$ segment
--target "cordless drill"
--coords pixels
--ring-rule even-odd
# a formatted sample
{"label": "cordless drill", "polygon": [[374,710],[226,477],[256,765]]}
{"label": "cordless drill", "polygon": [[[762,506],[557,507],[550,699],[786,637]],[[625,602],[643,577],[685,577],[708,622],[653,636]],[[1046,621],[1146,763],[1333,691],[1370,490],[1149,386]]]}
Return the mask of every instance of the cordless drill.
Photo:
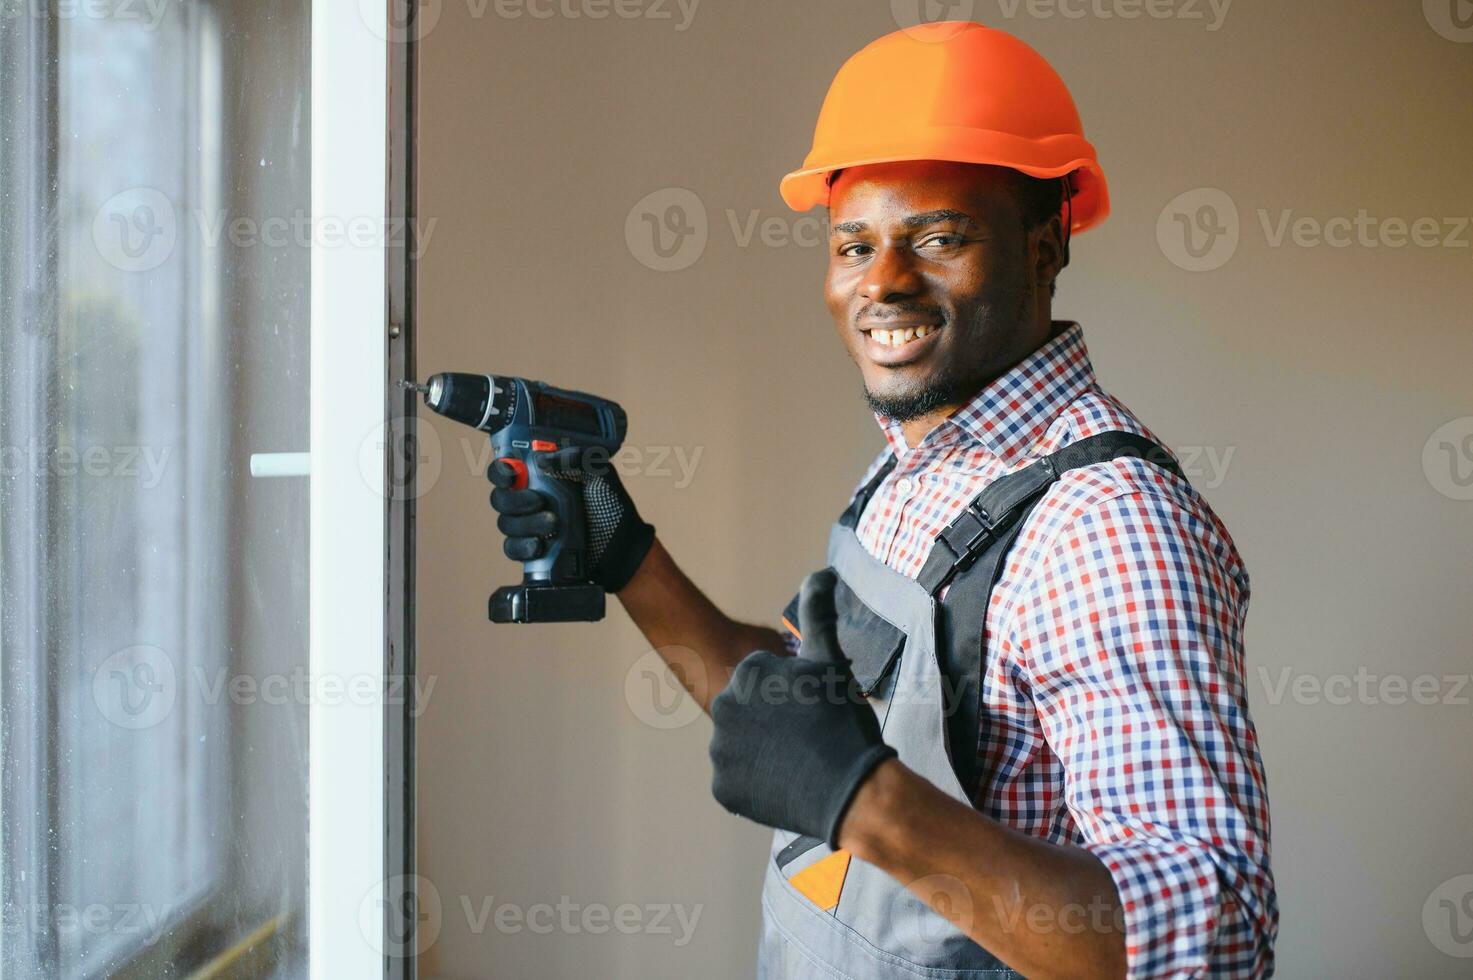
{"label": "cordless drill", "polygon": [[543,473],[531,458],[536,454],[577,447],[602,449],[606,459],[620,448],[628,427],[625,412],[614,402],[589,394],[558,389],[537,381],[508,376],[461,373],[434,374],[424,386],[403,380],[402,385],[422,392],[427,405],[439,414],[488,433],[497,459],[506,462],[517,476],[513,489],[531,488],[549,497],[558,519],[558,531],[541,557],[524,562],[522,584],[498,588],[488,601],[489,619],[499,623],[600,621],[605,611],[605,590],[589,580],[588,540],[581,484]]}

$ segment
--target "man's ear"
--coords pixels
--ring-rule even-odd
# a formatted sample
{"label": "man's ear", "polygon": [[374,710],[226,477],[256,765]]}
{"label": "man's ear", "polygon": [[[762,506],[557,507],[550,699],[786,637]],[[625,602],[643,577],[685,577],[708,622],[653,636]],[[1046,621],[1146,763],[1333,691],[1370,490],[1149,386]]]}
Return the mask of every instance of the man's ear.
{"label": "man's ear", "polygon": [[1032,229],[1029,235],[1029,254],[1034,267],[1035,282],[1042,287],[1051,286],[1068,261],[1065,253],[1062,218],[1055,214],[1046,222]]}

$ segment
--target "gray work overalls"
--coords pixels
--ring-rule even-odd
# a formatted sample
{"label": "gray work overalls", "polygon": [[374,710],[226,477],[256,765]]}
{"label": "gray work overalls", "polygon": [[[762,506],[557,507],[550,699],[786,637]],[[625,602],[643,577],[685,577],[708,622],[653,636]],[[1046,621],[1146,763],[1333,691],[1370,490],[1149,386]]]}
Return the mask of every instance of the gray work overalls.
{"label": "gray work overalls", "polygon": [[[913,580],[870,556],[854,533],[865,504],[896,463],[893,455],[859,492],[831,531],[827,560],[840,578],[835,595],[840,646],[851,662],[861,690],[878,715],[886,742],[897,750],[900,761],[950,795],[971,805],[983,777],[978,764],[984,625],[988,599],[1005,556],[1032,508],[1063,471],[1123,456],[1139,456],[1182,476],[1168,451],[1135,433],[1111,431],[1083,439],[989,484],[936,538],[921,573]],[[828,847],[821,839],[776,831],[766,867],[758,976],[764,980],[819,977],[1020,978],[887,872]],[[955,921],[995,914],[984,896],[970,896],[959,879],[937,874],[920,882],[922,890]],[[797,633],[796,598],[783,619]]]}

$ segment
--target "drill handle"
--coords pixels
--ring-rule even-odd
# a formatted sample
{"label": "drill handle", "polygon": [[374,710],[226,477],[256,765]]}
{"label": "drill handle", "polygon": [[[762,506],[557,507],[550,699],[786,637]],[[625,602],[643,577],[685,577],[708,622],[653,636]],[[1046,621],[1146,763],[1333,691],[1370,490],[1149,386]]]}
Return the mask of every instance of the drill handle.
{"label": "drill handle", "polygon": [[528,487],[548,497],[557,518],[557,531],[554,537],[546,541],[543,555],[523,563],[524,581],[545,584],[583,583],[588,581],[587,523],[582,483],[548,473],[544,466],[556,468],[556,453],[540,451],[524,452],[517,451],[509,455],[520,460],[525,468]]}

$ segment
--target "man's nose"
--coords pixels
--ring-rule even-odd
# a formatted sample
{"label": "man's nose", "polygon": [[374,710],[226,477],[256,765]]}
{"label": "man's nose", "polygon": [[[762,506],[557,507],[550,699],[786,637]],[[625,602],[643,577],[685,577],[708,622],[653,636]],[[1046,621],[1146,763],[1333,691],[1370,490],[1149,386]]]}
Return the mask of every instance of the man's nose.
{"label": "man's nose", "polygon": [[865,298],[874,302],[892,302],[899,299],[916,295],[920,288],[920,280],[915,268],[913,255],[905,248],[883,246],[878,248],[874,260],[870,263],[861,285],[861,291]]}

